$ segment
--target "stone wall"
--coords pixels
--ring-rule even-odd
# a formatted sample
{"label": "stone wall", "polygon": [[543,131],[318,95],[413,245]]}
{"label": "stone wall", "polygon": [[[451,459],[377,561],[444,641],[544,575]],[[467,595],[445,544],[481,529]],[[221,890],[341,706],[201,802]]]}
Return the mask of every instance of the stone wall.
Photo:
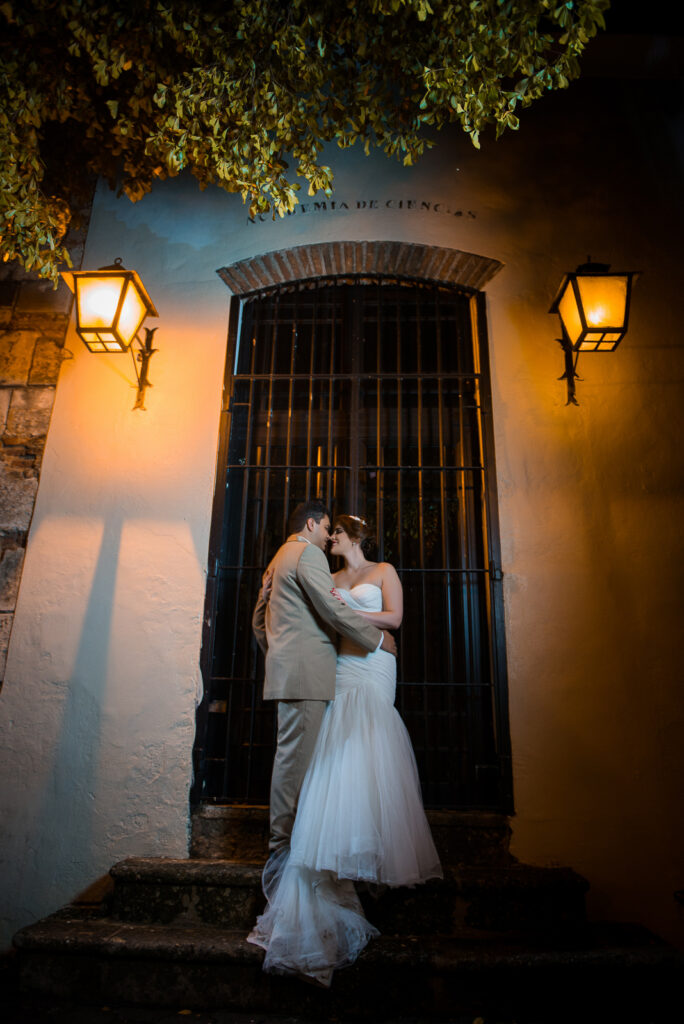
{"label": "stone wall", "polygon": [[[52,284],[9,264],[0,275],[0,684],[1,688],[27,542],[61,362],[70,356],[64,345],[73,297],[63,281],[55,291]],[[80,267],[88,219],[85,215],[83,226],[78,232],[70,232],[66,241],[76,268]]]}

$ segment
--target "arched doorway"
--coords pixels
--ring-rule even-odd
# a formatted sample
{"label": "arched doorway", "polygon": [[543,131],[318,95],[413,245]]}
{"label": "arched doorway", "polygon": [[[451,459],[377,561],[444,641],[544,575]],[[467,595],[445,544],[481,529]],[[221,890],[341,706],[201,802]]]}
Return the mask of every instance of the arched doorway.
{"label": "arched doorway", "polygon": [[203,658],[205,695],[198,717],[194,802],[266,804],[275,736],[274,706],[261,700],[262,662],[251,635],[250,618],[262,570],[285,536],[287,515],[297,501],[320,494],[335,510],[360,512],[377,523],[379,558],[392,561],[401,575],[405,593],[405,618],[401,633],[397,704],[413,739],[427,807],[512,811],[501,588],[484,312],[481,293],[453,285],[364,273],[323,277],[262,288],[233,301],[215,507]]}

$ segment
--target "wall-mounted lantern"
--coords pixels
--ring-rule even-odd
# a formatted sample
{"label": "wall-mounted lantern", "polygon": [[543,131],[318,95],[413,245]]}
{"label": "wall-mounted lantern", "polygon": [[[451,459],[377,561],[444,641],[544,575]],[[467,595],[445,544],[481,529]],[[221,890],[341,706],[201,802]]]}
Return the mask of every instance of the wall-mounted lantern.
{"label": "wall-mounted lantern", "polygon": [[144,390],[151,385],[147,377],[149,362],[156,349],[152,348],[152,339],[156,329],[145,328],[145,339],[140,339],[138,333],[147,316],[157,317],[158,313],[137,273],[123,267],[120,258],[114,264],[91,271],[64,272],[62,276],[76,298],[76,330],[90,352],[105,353],[131,352],[138,385],[134,409],[144,409]]}
{"label": "wall-mounted lantern", "polygon": [[588,262],[577,267],[576,271],[565,275],[549,312],[559,314],[563,338],[557,339],[565,353],[565,371],[559,380],[566,379],[568,393],[567,404],[578,404],[575,392],[575,380],[578,376],[576,368],[580,352],[612,352],[624,337],[628,328],[632,280],[639,275],[635,272],[610,272],[610,264]]}

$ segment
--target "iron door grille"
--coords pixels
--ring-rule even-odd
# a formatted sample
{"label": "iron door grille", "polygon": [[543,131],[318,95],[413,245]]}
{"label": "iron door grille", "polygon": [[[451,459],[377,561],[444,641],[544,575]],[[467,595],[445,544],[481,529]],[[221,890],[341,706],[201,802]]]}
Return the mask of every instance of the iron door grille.
{"label": "iron door grille", "polygon": [[334,510],[366,515],[377,525],[379,559],[393,562],[402,580],[405,599],[404,623],[399,635],[397,705],[409,730],[416,754],[427,807],[512,811],[502,608],[486,349],[481,343],[483,304],[478,295],[425,283],[347,278],[277,289],[235,302],[229,348],[203,650],[205,694],[198,716],[193,801],[267,804],[275,735],[275,705],[262,700],[263,660],[252,637],[250,622],[262,571],[286,535],[287,516],[296,502],[321,495]]}

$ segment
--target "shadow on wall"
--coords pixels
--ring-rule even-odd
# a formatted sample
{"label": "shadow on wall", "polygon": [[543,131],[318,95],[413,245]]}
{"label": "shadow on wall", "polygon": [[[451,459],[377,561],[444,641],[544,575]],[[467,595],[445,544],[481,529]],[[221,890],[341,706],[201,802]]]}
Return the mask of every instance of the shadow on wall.
{"label": "shadow on wall", "polygon": [[[35,825],[43,850],[37,852],[42,865],[37,866],[38,875],[54,894],[58,902],[71,897],[74,885],[78,887],[91,876],[93,851],[98,845],[98,804],[102,799],[102,781],[99,786],[95,777],[99,767],[106,769],[106,761],[103,757],[103,711],[105,706],[114,601],[123,524],[122,516],[112,515],[106,520],[71,676],[66,682],[59,735],[55,737],[52,771],[46,776],[42,811],[37,816]],[[98,787],[101,795],[96,799],[95,792]]]}

